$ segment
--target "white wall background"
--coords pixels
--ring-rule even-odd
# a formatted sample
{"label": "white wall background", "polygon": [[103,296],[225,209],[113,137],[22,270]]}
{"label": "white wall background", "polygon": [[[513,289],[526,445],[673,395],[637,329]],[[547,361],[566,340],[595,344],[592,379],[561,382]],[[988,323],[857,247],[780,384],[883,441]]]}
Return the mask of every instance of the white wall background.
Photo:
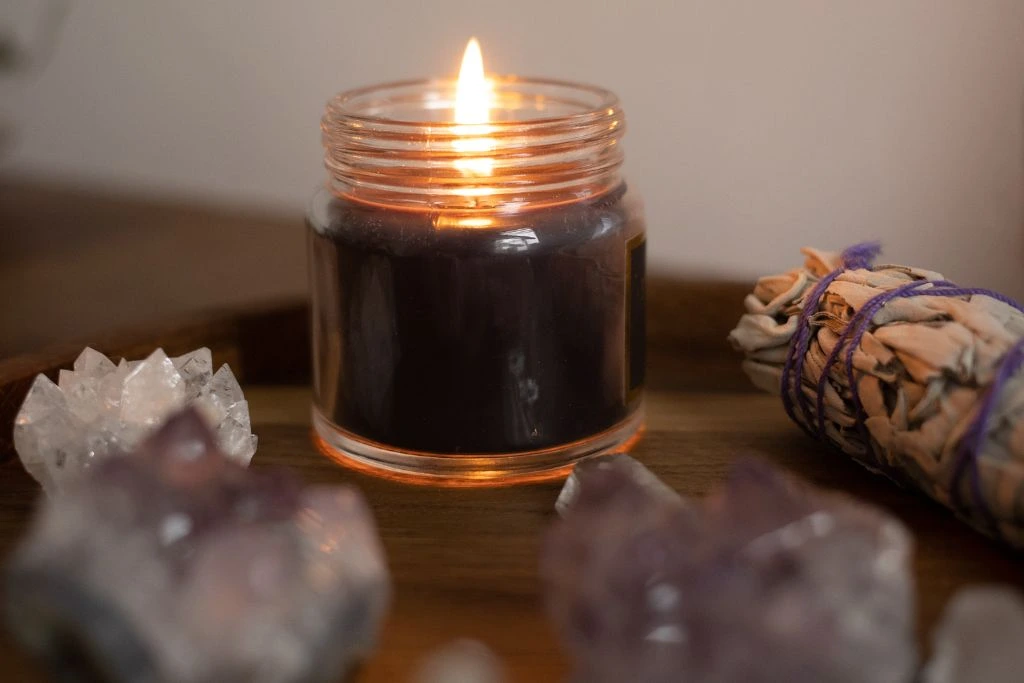
{"label": "white wall background", "polygon": [[618,91],[626,107],[628,172],[647,200],[653,262],[689,272],[747,277],[797,264],[799,245],[839,247],[864,238],[884,239],[888,258],[937,268],[956,280],[1024,296],[1024,0],[608,0],[428,0],[404,2],[333,0],[260,1],[250,0],[74,0],[56,52],[41,72],[0,89],[0,113],[18,124],[18,138],[3,163],[7,171],[146,192],[299,212],[322,174],[317,123],[323,102],[337,90],[384,80],[454,73],[468,35],[480,36],[489,70],[591,81]]}

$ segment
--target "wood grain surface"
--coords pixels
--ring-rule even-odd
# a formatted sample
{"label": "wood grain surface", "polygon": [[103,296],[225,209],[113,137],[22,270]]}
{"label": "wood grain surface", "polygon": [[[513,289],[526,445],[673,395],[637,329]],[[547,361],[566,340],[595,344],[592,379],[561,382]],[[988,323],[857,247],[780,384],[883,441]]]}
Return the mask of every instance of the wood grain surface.
{"label": "wood grain surface", "polygon": [[[246,386],[260,445],[253,467],[284,466],[296,469],[308,482],[352,482],[363,490],[375,511],[395,583],[395,600],[378,650],[357,679],[367,683],[405,682],[416,664],[429,650],[455,638],[469,637],[483,640],[503,658],[512,681],[563,681],[568,666],[543,611],[537,568],[539,541],[553,519],[552,507],[560,486],[558,482],[494,489],[442,489],[400,484],[350,471],[318,455],[309,442],[308,393],[304,387],[266,387]],[[775,398],[751,393],[654,391],[648,396],[648,431],[634,454],[684,495],[702,495],[721,480],[737,456],[763,457],[818,485],[844,491],[889,510],[910,526],[917,539],[916,566],[922,643],[952,593],[966,584],[999,582],[1024,586],[1019,557],[968,530],[940,507],[876,478],[841,456],[824,449],[789,424]],[[7,555],[28,519],[36,488],[14,459],[0,466],[0,557]],[[0,642],[0,680],[40,681],[38,669],[6,641]]]}

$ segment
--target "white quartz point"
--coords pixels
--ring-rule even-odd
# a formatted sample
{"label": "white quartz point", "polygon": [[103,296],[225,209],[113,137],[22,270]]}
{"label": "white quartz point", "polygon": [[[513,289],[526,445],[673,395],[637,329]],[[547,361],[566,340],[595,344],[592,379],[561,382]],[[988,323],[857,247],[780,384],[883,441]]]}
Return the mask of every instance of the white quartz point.
{"label": "white quartz point", "polygon": [[68,402],[70,412],[86,422],[90,422],[100,417],[107,405],[112,403],[117,404],[120,399],[120,379],[115,385],[109,382],[104,382],[105,378],[116,373],[117,368],[106,356],[90,348],[86,348],[73,363],[74,370],[60,370],[58,383]]}
{"label": "white quartz point", "polygon": [[115,371],[116,367],[111,360],[101,353],[87,346],[73,363],[74,373],[81,374],[88,376],[98,377]]}
{"label": "white quartz point", "polygon": [[240,400],[229,407],[225,415],[216,428],[218,444],[227,456],[243,464],[248,464],[255,452],[257,445],[257,437],[251,433],[251,424],[247,401]]}
{"label": "white quartz point", "polygon": [[121,419],[124,423],[152,427],[162,422],[167,415],[184,407],[185,403],[185,383],[174,364],[162,349],[157,349],[140,364],[130,371],[124,379],[121,406]]}
{"label": "white quartz point", "polygon": [[589,471],[617,469],[626,473],[628,477],[644,489],[654,498],[683,503],[683,498],[636,459],[624,454],[612,454],[585,460],[577,464],[566,481],[555,503],[556,512],[563,517],[573,505],[579,496],[581,483]]}
{"label": "white quartz point", "polygon": [[428,656],[418,670],[411,683],[503,683],[507,679],[498,657],[488,648],[480,642],[471,640],[459,640],[451,643]]}
{"label": "white quartz point", "polygon": [[185,381],[186,391],[186,398],[190,400],[196,398],[204,386],[209,383],[212,378],[212,370],[213,366],[212,355],[208,348],[203,347],[177,358],[173,359],[173,364]]}
{"label": "white quartz point", "polygon": [[240,386],[229,367],[226,363],[214,374],[208,384],[202,388],[199,394],[199,405],[205,416],[215,424],[223,420],[228,414],[230,407],[243,400],[244,396]]}
{"label": "white quartz point", "polygon": [[[58,432],[69,428],[65,423],[67,412],[66,400],[59,387],[44,375],[40,374],[35,379],[16,418],[13,433],[14,445],[26,470],[47,489],[52,488],[54,482],[43,450],[42,437],[48,432]],[[58,454],[52,454],[51,458],[56,458]]]}
{"label": "white quartz point", "polygon": [[211,350],[203,347],[177,358],[170,358],[159,348],[143,361],[122,360],[116,365],[101,353],[87,347],[75,361],[72,369],[60,369],[58,385],[40,374],[28,393],[15,423],[15,447],[27,470],[49,491],[54,491],[96,461],[112,454],[129,451],[171,414],[190,404],[198,408],[217,435],[220,448],[237,463],[248,464],[256,449],[256,437],[252,434],[249,412],[242,390],[229,367],[225,364],[214,375]]}
{"label": "white quartz point", "polygon": [[945,610],[942,620],[934,636],[933,658],[925,669],[922,683],[1020,683],[1024,678],[1024,601],[1020,594],[1012,589],[999,587],[978,587],[964,590],[955,595]]}

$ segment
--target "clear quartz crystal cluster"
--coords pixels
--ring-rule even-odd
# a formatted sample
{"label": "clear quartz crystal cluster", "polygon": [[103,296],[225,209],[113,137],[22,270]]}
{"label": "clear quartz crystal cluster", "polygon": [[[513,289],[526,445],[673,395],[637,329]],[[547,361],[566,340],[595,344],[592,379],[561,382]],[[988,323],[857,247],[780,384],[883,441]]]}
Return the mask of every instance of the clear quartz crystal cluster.
{"label": "clear quartz crystal cluster", "polygon": [[7,612],[10,627],[25,644],[56,667],[59,680],[100,680],[119,683],[335,682],[372,648],[387,605],[390,590],[385,560],[370,510],[356,490],[343,486],[302,486],[286,472],[266,473],[246,469],[221,454],[204,420],[192,408],[172,418],[130,455],[106,458],[67,486],[62,495],[46,498],[8,568]]}
{"label": "clear quartz crystal cluster", "polygon": [[56,384],[42,374],[35,379],[15,420],[14,441],[16,449],[27,471],[42,484],[47,492],[57,491],[97,461],[115,453],[129,451],[168,416],[187,405],[195,405],[215,430],[218,444],[224,453],[241,464],[248,464],[256,449],[257,438],[252,434],[248,404],[236,379],[226,364],[214,373],[210,349],[202,348],[176,358],[169,358],[161,348],[142,361],[122,361],[116,365],[104,355],[87,347],[75,362],[72,370],[61,370]]}
{"label": "clear quartz crystal cluster", "polygon": [[702,501],[682,500],[638,463],[622,455],[579,464],[560,505],[562,517],[546,538],[542,563],[548,606],[575,663],[577,680],[592,683],[677,683],[682,680],[721,683],[775,683],[801,681],[820,683],[908,683],[915,673],[913,586],[910,574],[911,538],[899,521],[847,498],[796,485],[761,462],[740,462],[721,489]]}

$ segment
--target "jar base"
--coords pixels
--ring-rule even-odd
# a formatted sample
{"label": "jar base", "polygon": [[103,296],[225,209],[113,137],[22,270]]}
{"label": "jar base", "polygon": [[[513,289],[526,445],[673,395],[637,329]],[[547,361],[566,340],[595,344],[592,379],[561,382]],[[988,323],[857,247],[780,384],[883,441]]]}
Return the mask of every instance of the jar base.
{"label": "jar base", "polygon": [[317,407],[313,408],[313,440],[321,453],[345,466],[373,475],[409,483],[447,487],[480,487],[522,484],[566,477],[576,462],[586,458],[616,452],[630,451],[644,433],[645,415],[642,403],[631,415],[611,428],[584,439],[540,450],[493,454],[446,454],[410,451],[367,440],[340,427],[324,415]]}

